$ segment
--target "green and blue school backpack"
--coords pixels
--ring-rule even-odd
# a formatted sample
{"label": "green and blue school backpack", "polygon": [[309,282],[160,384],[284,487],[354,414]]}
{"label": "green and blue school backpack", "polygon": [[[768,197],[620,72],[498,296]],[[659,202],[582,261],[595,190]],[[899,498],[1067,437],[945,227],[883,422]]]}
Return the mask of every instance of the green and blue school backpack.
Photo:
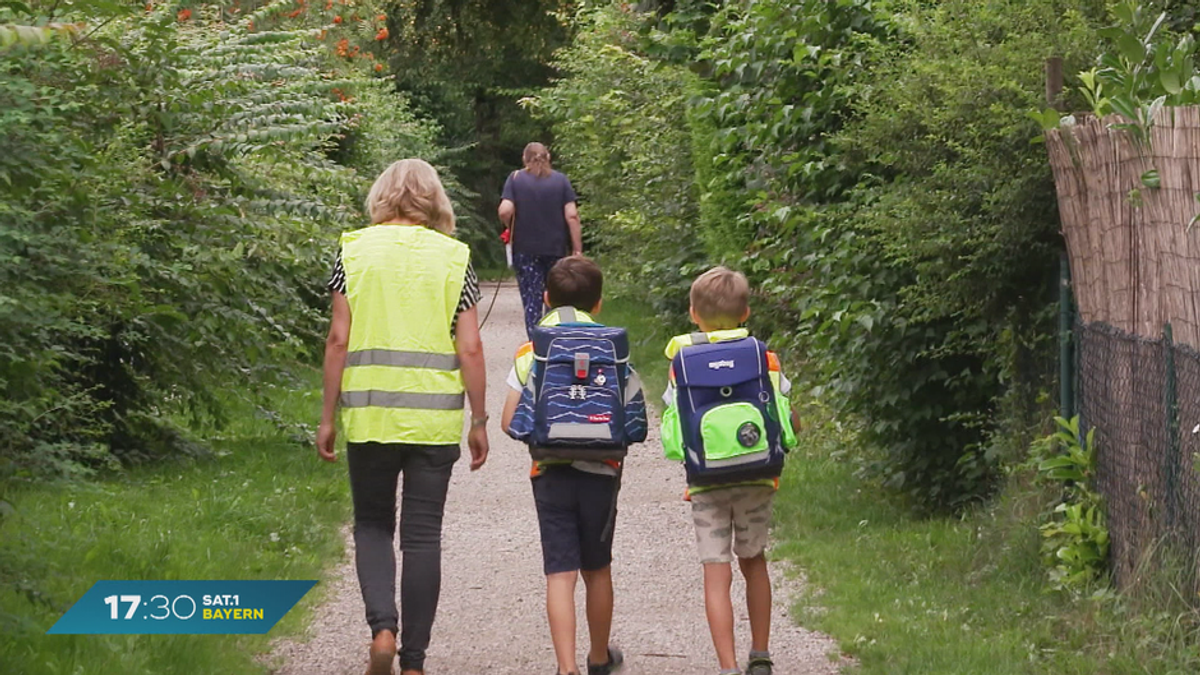
{"label": "green and blue school backpack", "polygon": [[624,458],[629,445],[645,441],[648,427],[645,400],[639,385],[630,395],[629,343],[625,329],[588,323],[566,323],[553,326],[537,326],[532,337],[534,358],[531,370],[509,428],[509,436],[528,444],[534,459],[606,460]]}
{"label": "green and blue school backpack", "polygon": [[700,486],[778,477],[782,471],[786,451],[783,440],[782,425],[791,421],[781,420],[776,391],[770,378],[767,346],[755,338],[747,338],[683,347],[672,361],[676,390],[676,405],[679,417],[682,446],[689,484]]}

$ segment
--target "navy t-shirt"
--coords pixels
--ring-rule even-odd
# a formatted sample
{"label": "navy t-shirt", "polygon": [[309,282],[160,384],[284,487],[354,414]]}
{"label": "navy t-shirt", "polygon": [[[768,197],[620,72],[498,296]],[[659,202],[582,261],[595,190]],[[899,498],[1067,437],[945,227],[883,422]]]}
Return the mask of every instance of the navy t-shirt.
{"label": "navy t-shirt", "polygon": [[569,232],[564,213],[564,205],[577,201],[577,197],[568,178],[558,171],[552,171],[548,176],[538,177],[523,169],[510,174],[503,188],[502,198],[512,201],[517,209],[512,241],[514,253],[533,255],[563,256],[569,253]]}

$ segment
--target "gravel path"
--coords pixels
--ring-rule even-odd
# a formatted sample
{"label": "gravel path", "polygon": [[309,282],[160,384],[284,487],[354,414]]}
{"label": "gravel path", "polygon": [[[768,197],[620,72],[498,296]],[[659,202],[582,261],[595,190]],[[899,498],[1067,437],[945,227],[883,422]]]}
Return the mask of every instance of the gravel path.
{"label": "gravel path", "polygon": [[[467,472],[465,459],[456,469],[448,499],[444,526],[442,595],[427,662],[429,672],[463,675],[553,673],[554,659],[544,615],[540,546],[528,475],[528,451],[498,430],[498,419],[505,393],[504,383],[514,351],[525,339],[516,285],[504,285],[483,334],[488,360],[488,406],[494,420],[489,461],[479,472]],[[613,639],[626,652],[626,674],[694,675],[718,671],[703,612],[701,568],[696,559],[688,505],[680,499],[684,485],[681,467],[662,460],[656,421],[652,421],[650,439],[630,452],[619,504],[613,564],[616,600]],[[323,604],[304,642],[281,640],[269,657],[279,675],[358,675],[364,670],[369,636],[353,564],[353,543],[347,527],[347,559],[330,574]],[[771,643],[777,674],[798,675],[839,672],[827,654],[837,654],[837,645],[831,638],[795,626],[786,610],[800,583],[772,564],[776,609]],[[750,636],[741,583],[735,582],[739,658],[744,658]],[[580,664],[587,657],[581,581],[578,599]],[[485,284],[484,307],[491,301],[492,284]]]}

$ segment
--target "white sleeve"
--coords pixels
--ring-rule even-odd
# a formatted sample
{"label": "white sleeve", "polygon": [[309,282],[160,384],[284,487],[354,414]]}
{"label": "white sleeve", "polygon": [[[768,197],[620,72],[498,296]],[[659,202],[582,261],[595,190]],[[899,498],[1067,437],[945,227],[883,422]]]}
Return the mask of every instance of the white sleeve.
{"label": "white sleeve", "polygon": [[780,381],[780,393],[785,396],[789,395],[791,391],[792,387],[792,383],[786,377],[782,372],[779,373]]}
{"label": "white sleeve", "polygon": [[510,371],[505,382],[510,389],[520,392],[524,387],[518,379],[515,366],[509,369]]}
{"label": "white sleeve", "polygon": [[629,368],[625,395],[625,404],[629,404],[637,394],[642,392],[642,385],[639,374],[633,369]]}

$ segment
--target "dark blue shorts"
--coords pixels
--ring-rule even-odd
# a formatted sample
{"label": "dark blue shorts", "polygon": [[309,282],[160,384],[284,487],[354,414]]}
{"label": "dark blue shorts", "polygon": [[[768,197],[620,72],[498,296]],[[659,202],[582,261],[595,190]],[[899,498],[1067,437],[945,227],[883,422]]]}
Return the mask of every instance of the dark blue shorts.
{"label": "dark blue shorts", "polygon": [[588,571],[601,569],[611,564],[613,532],[616,514],[615,503],[618,486],[616,477],[589,473],[567,466],[552,466],[532,479],[534,497],[539,521],[545,575],[579,570]]}

